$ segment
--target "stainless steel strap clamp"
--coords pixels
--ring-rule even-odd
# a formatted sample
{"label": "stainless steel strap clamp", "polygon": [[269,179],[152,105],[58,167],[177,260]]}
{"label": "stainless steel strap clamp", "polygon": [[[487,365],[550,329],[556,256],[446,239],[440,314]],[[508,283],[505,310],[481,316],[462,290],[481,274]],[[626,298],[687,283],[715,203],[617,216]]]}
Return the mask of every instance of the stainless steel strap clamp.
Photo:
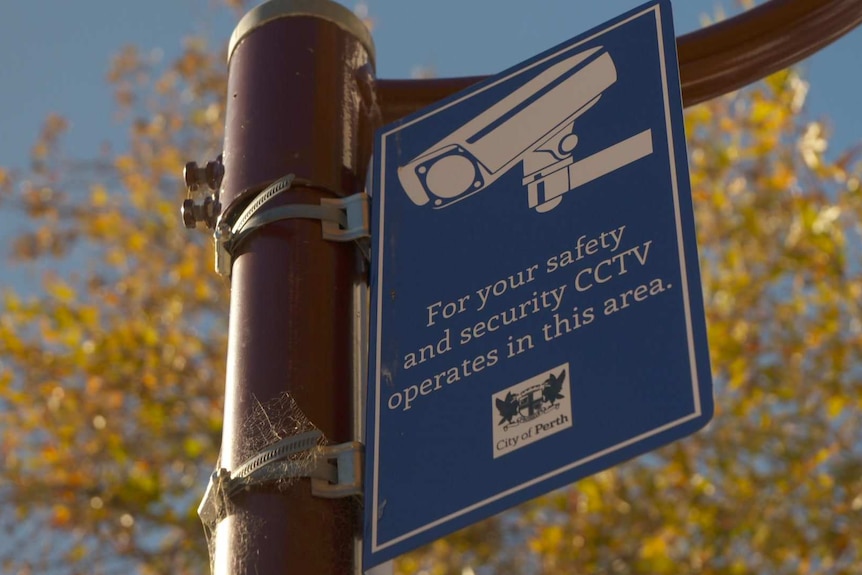
{"label": "stainless steel strap clamp", "polygon": [[212,474],[203,498],[198,508],[198,514],[205,526],[211,528],[228,513],[228,502],[239,493],[261,486],[276,484],[296,478],[309,477],[311,481],[311,491],[313,495],[325,498],[338,498],[362,494],[362,478],[363,446],[358,441],[335,445],[320,445],[324,435],[317,429],[275,442],[244,462],[232,472],[220,467]]}
{"label": "stainless steel strap clamp", "polygon": [[[242,212],[232,225],[220,217],[215,227],[214,235],[215,251],[215,269],[221,276],[230,277],[233,255],[244,240],[257,229],[263,226],[280,220],[296,218],[321,220],[323,238],[334,241],[345,242],[370,238],[369,224],[370,220],[368,195],[361,193],[341,198],[321,198],[320,205],[304,204],[293,204],[262,210],[267,203],[281,193],[289,189],[297,180],[293,174],[289,174],[268,186],[256,196]],[[311,184],[302,180],[303,185]]]}

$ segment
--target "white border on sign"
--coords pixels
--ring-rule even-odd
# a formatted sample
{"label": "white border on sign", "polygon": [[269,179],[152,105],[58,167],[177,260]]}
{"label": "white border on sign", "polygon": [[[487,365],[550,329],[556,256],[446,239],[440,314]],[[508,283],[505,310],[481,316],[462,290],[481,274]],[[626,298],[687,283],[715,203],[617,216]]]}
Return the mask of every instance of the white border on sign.
{"label": "white border on sign", "polygon": [[[405,123],[382,135],[380,192],[375,201],[380,202],[380,217],[378,241],[377,302],[382,301],[384,235],[385,217],[385,179],[386,141],[387,137],[440,111],[455,105],[493,87],[517,74],[540,65],[564,52],[594,39],[650,12],[655,12],[667,134],[681,277],[693,396],[696,410],[691,414],[528,481],[494,495],[383,543],[378,543],[377,512],[372,512],[372,524],[370,536],[372,552],[377,552],[517,492],[597,459],[697,418],[703,413],[701,408],[693,332],[682,230],[677,177],[662,28],[660,5],[655,5],[589,37],[576,44],[569,46],[516,72],[431,112]],[[376,335],[375,378],[374,466],[371,509],[376,510],[379,502],[378,487],[380,450],[381,350],[382,314],[378,312],[376,319]]]}

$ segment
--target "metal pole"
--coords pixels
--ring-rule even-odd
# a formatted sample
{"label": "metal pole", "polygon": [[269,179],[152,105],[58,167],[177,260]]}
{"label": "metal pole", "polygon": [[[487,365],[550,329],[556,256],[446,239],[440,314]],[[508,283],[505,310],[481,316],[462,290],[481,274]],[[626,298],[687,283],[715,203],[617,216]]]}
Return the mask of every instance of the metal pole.
{"label": "metal pole", "polygon": [[[233,257],[224,424],[220,467],[233,471],[249,456],[248,447],[266,440],[258,436],[262,425],[275,435],[290,436],[303,421],[322,431],[329,444],[361,439],[361,421],[355,399],[361,370],[356,345],[363,298],[364,263],[354,244],[323,240],[319,220],[293,219],[274,222],[253,233]],[[222,214],[232,214],[265,186],[291,172],[302,182],[272,200],[273,205],[318,204],[322,198],[362,192],[376,113],[374,98],[373,42],[366,28],[351,11],[328,0],[272,0],[248,12],[237,26],[229,45]],[[312,496],[307,478],[282,489],[255,488],[233,497],[229,512],[215,527],[212,570],[217,574],[339,574],[359,572],[355,546],[361,527],[357,504],[351,499],[324,499]]]}

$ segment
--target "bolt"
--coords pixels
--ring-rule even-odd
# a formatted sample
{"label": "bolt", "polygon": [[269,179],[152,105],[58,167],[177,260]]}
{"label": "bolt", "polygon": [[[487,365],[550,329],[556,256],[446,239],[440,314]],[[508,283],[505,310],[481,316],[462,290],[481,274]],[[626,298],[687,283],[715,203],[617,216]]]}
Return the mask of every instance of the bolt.
{"label": "bolt", "polygon": [[185,166],[183,173],[185,183],[187,188],[192,191],[197,190],[200,182],[200,169],[196,162],[188,162]]}
{"label": "bolt", "polygon": [[219,156],[218,160],[208,162],[205,169],[205,178],[210,189],[216,190],[220,187],[224,172],[224,167],[221,161],[221,156]]}
{"label": "bolt", "polygon": [[187,199],[183,201],[181,211],[182,219],[185,227],[189,229],[193,229],[196,227],[197,219],[195,215],[195,206],[192,199]]}

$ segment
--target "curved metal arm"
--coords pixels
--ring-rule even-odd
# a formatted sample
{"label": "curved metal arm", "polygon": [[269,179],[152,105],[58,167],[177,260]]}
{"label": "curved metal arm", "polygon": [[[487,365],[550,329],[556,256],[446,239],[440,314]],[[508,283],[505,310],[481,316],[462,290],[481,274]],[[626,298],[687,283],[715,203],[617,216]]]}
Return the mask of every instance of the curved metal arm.
{"label": "curved metal arm", "polygon": [[[732,91],[789,66],[820,50],[862,23],[862,0],[771,0],[737,16],[677,38],[684,105],[690,106]],[[414,80],[378,80],[377,92],[384,123],[388,123],[442,99],[485,78],[481,76]]]}
{"label": "curved metal arm", "polygon": [[680,70],[683,88],[683,99],[686,106],[696,104],[739,88],[796,63],[830,44],[862,23],[862,0],[772,0],[735,17],[678,38]]}

